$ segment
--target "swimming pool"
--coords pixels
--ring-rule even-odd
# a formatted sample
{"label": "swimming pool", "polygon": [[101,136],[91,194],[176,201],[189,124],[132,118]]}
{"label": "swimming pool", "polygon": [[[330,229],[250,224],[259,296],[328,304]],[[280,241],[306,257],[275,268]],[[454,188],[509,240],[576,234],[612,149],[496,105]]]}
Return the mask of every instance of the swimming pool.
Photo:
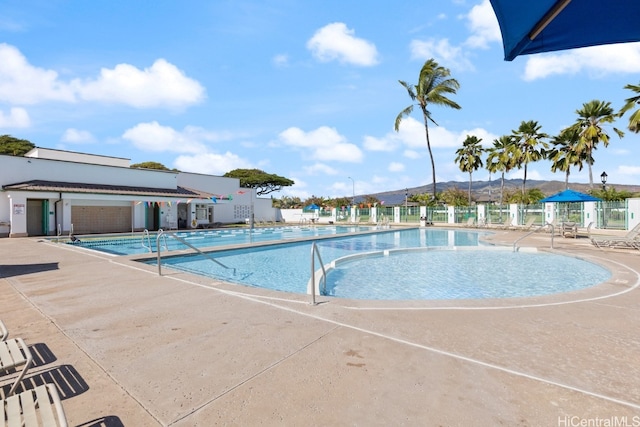
{"label": "swimming pool", "polygon": [[[318,240],[316,244],[324,263],[329,269],[327,276],[326,295],[343,298],[385,300],[489,298],[525,297],[564,292],[589,287],[607,280],[611,275],[609,271],[597,265],[575,258],[545,253],[515,252],[482,246],[480,239],[482,232],[423,228]],[[299,242],[262,247],[210,252],[218,261],[235,270],[235,274],[212,262],[202,255],[188,255],[163,257],[163,266],[249,286],[267,288],[285,292],[306,293],[310,278],[311,242]],[[421,251],[395,251],[410,248],[426,248]],[[156,260],[146,260],[147,264],[155,264]]]}
{"label": "swimming pool", "polygon": [[[174,234],[181,239],[198,248],[257,243],[264,242],[306,239],[315,237],[337,235],[374,230],[374,227],[366,226],[298,226],[262,227],[251,230],[246,228],[238,229],[223,229],[183,232],[170,232],[160,237],[160,251],[167,251],[182,250],[188,248],[179,241],[170,236]],[[82,237],[78,240],[66,243],[71,245],[95,250],[116,255],[132,255],[156,252],[157,248],[156,240],[157,233],[141,234],[122,237],[108,237],[104,238]]]}

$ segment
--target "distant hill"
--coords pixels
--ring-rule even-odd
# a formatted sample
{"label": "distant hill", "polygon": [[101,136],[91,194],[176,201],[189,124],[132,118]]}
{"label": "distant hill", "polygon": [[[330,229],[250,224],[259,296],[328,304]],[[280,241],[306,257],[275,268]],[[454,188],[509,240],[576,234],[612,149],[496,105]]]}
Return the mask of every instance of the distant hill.
{"label": "distant hill", "polygon": [[[498,179],[490,181],[477,181],[472,182],[472,193],[474,198],[479,201],[497,200],[500,193],[501,181]],[[355,203],[363,202],[365,196],[373,196],[384,202],[387,205],[402,205],[405,201],[405,189],[355,196]],[[526,189],[538,188],[547,196],[551,195],[564,190],[565,186],[564,181],[527,180],[526,185]],[[457,181],[437,182],[436,185],[437,192],[441,192],[451,188],[457,188],[466,192],[468,188],[468,181],[464,182]],[[624,190],[634,193],[640,193],[640,185],[634,185],[612,184],[607,183],[607,187],[613,186],[619,191]],[[432,184],[422,186],[408,188],[408,195],[427,193],[431,193],[432,189]],[[505,190],[521,189],[523,179],[512,179],[510,180],[505,180],[504,188]],[[587,192],[589,189],[589,184],[581,183],[573,183],[569,182],[569,188],[581,192]],[[601,183],[593,183],[596,188],[600,187]]]}

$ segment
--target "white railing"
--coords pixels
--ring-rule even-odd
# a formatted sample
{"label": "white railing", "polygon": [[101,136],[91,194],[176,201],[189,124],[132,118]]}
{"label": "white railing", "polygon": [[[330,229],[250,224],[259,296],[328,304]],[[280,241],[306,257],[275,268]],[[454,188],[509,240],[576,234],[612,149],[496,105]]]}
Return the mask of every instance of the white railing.
{"label": "white railing", "polygon": [[[319,251],[315,242],[313,242],[311,248],[311,286],[312,304],[316,306],[316,290],[318,290],[320,294],[326,294],[326,271]],[[319,283],[316,282],[315,263],[316,255],[318,259],[322,270],[322,274],[320,278],[322,281],[322,286],[319,290],[318,287]]]}
{"label": "white railing", "polygon": [[553,224],[547,222],[547,223],[538,227],[517,239],[513,244],[513,252],[517,252],[518,249],[517,244],[518,242],[536,232],[546,227],[550,227],[551,229],[551,249],[554,249],[554,242],[555,228]]}

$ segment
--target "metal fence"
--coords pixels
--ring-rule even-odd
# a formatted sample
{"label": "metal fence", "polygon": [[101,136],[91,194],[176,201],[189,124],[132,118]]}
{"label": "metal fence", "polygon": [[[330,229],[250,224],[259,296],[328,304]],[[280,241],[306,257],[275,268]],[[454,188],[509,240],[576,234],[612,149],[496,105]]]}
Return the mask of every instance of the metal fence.
{"label": "metal fence", "polygon": [[597,217],[595,222],[599,228],[618,229],[628,229],[629,218],[628,217],[628,205],[626,200],[622,201],[608,202],[604,201],[597,204]]}

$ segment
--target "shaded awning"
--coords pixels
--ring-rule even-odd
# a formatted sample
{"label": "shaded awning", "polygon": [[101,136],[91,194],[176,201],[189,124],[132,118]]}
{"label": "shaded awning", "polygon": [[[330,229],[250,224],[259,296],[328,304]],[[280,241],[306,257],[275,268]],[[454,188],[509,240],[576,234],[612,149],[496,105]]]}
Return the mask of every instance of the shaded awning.
{"label": "shaded awning", "polygon": [[213,195],[209,193],[189,189],[179,186],[175,188],[163,188],[128,186],[69,182],[40,180],[32,180],[28,181],[1,186],[3,190],[8,191],[60,192],[73,193],[98,194],[121,195],[155,197],[175,197],[197,199],[210,199]]}
{"label": "shaded awning", "polygon": [[490,0],[498,21],[502,34],[505,59],[509,61],[520,55],[562,50],[589,46],[640,41],[640,1],[636,0],[538,0],[530,1],[506,0]]}
{"label": "shaded awning", "polygon": [[581,202],[598,201],[602,201],[599,198],[583,193],[568,189],[561,192],[545,198],[539,201],[542,203],[559,203],[566,202],[564,203],[575,202]]}

